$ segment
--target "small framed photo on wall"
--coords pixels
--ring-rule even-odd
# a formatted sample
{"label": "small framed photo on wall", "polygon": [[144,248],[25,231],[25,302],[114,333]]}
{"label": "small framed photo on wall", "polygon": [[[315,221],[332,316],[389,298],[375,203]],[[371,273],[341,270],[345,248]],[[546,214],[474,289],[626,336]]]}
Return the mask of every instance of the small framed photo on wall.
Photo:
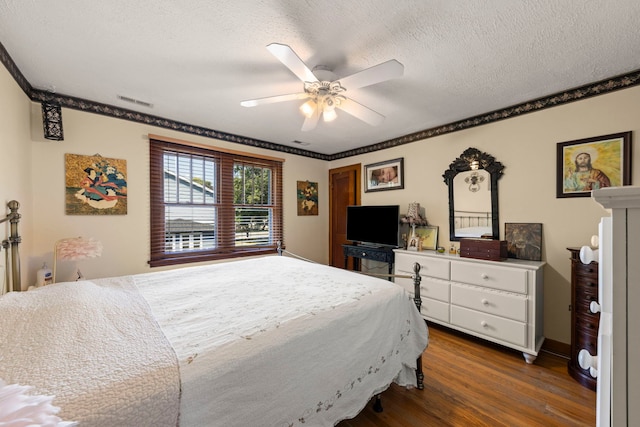
{"label": "small framed photo on wall", "polygon": [[318,182],[302,181],[297,181],[296,195],[297,199],[297,216],[318,216]]}
{"label": "small framed photo on wall", "polygon": [[403,158],[394,159],[367,165],[364,166],[365,184],[365,192],[392,190],[400,189],[404,188],[404,181]]}

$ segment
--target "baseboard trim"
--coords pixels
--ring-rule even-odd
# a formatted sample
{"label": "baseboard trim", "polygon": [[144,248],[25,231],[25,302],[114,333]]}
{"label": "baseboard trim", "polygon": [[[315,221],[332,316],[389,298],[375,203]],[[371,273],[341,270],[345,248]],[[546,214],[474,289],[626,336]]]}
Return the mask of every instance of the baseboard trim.
{"label": "baseboard trim", "polygon": [[553,340],[546,338],[542,346],[541,351],[543,351],[568,359],[570,358],[571,350],[570,344],[565,343]]}

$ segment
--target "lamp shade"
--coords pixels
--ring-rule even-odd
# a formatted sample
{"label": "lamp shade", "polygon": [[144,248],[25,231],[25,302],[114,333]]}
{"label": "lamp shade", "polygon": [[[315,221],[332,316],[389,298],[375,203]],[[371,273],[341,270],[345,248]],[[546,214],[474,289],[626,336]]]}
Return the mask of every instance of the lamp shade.
{"label": "lamp shade", "polygon": [[316,104],[313,100],[309,100],[302,104],[300,108],[300,109],[305,117],[310,118],[312,117],[316,110]]}
{"label": "lamp shade", "polygon": [[92,238],[77,237],[75,238],[68,238],[59,240],[56,244],[56,259],[68,261],[100,257],[102,253],[102,243]]}
{"label": "lamp shade", "polygon": [[[54,246],[53,280],[54,284],[56,281],[57,265],[57,261],[73,261],[99,257],[102,253],[102,243],[99,241],[92,238],[76,237],[58,240]],[[78,268],[78,280],[84,277]]]}

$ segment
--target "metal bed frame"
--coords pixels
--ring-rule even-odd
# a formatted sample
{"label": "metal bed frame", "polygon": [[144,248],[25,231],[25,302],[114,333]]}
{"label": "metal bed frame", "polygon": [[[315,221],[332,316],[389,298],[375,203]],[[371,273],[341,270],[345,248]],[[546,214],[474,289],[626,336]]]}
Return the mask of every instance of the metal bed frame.
{"label": "metal bed frame", "polygon": [[0,291],[1,295],[9,291],[21,291],[21,276],[19,250],[18,244],[22,242],[18,232],[18,226],[21,216],[18,211],[20,204],[15,200],[11,200],[7,205],[10,211],[3,219],[0,219],[0,224],[9,221],[10,223],[10,236],[6,239],[2,241],[2,246],[5,250],[5,265],[6,273],[4,283]]}

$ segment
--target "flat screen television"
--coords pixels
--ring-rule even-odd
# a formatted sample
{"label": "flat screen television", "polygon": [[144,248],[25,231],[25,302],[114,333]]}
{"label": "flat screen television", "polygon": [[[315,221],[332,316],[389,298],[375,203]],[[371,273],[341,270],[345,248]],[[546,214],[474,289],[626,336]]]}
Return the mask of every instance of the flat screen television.
{"label": "flat screen television", "polygon": [[399,240],[400,220],[399,205],[372,205],[370,206],[347,206],[347,215],[346,239],[355,243],[371,246],[383,246],[398,247]]}

